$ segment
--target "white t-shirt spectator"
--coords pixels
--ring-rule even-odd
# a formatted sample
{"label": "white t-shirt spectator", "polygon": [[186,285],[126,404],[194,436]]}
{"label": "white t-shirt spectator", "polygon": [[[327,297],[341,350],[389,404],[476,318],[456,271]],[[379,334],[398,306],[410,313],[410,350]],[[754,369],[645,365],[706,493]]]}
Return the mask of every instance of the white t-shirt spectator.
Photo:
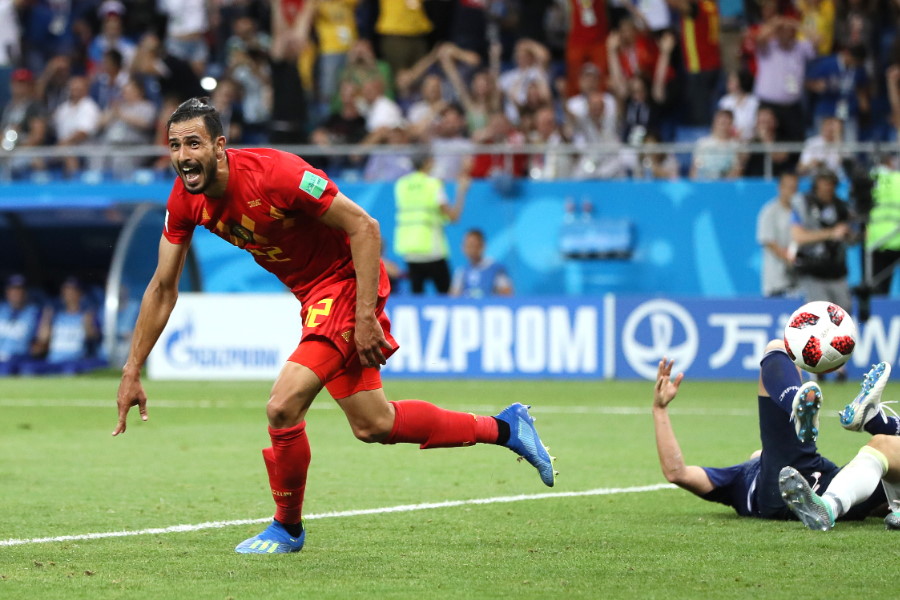
{"label": "white t-shirt spectator", "polygon": [[734,127],[738,135],[741,140],[749,140],[754,136],[754,132],[756,121],[756,116],[759,105],[759,100],[752,94],[745,95],[739,99],[734,94],[727,94],[721,98],[718,104],[718,108],[730,110],[733,114],[734,118]]}
{"label": "white t-shirt spectator", "polygon": [[365,112],[366,116],[366,127],[369,132],[385,127],[391,128],[403,125],[403,116],[402,111],[397,103],[385,96],[379,96]]}
{"label": "white t-shirt spectator", "polygon": [[68,139],[77,132],[83,132],[92,138],[98,130],[101,110],[93,99],[88,96],[75,103],[68,101],[60,105],[54,113],[53,118],[57,139],[62,140]]}

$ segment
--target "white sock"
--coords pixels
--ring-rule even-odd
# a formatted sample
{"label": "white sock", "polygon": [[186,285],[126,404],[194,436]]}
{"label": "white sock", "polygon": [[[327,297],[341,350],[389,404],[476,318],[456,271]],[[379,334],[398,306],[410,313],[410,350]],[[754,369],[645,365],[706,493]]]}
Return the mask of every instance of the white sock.
{"label": "white sock", "polygon": [[822,497],[832,508],[835,518],[847,513],[851,507],[869,497],[875,490],[883,477],[887,472],[888,461],[884,454],[870,446],[864,446],[859,452],[834,478]]}

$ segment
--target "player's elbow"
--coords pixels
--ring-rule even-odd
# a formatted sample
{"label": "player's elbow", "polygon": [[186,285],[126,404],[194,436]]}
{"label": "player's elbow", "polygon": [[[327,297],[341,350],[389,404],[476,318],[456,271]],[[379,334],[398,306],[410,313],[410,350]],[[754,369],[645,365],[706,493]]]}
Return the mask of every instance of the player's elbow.
{"label": "player's elbow", "polygon": [[684,466],[673,467],[669,466],[663,466],[663,474],[668,483],[674,484],[682,487],[687,481],[687,472]]}

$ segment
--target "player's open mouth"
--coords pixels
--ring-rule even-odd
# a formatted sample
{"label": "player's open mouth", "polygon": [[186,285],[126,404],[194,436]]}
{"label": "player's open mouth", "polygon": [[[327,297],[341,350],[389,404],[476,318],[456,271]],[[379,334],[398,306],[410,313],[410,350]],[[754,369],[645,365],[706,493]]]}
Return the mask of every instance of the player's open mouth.
{"label": "player's open mouth", "polygon": [[201,174],[199,167],[195,166],[182,166],[182,172],[185,182],[189,184],[196,184],[200,180]]}

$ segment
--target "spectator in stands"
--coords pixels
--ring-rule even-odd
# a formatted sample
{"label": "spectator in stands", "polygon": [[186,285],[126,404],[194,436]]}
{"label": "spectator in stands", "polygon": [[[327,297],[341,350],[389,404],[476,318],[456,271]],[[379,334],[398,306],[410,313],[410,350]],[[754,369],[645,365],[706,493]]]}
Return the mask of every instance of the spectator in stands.
{"label": "spectator in stands", "polygon": [[690,125],[703,125],[711,121],[713,105],[709,99],[714,98],[719,84],[721,69],[721,52],[719,44],[719,14],[718,3],[704,0],[669,0],[669,3],[680,16],[679,40],[682,53],[682,61],[684,72],[682,85],[683,95],[683,112],[686,123]]}
{"label": "spectator in stands", "polygon": [[100,114],[98,141],[107,147],[108,156],[100,160],[94,168],[112,173],[114,177],[121,179],[132,177],[135,169],[143,165],[144,159],[139,157],[120,156],[116,154],[116,147],[147,145],[152,141],[157,108],[146,98],[143,88],[136,80],[132,79],[127,82],[122,91],[121,97],[113,101],[109,107]]}
{"label": "spectator in stands", "polygon": [[760,29],[756,42],[757,53],[756,58],[758,70],[755,82],[754,93],[760,100],[761,105],[773,109],[779,123],[780,131],[786,141],[799,141],[805,138],[805,115],[803,107],[803,87],[806,71],[807,63],[815,57],[813,42],[809,39],[799,39],[799,22],[792,18],[776,15],[767,20]]}
{"label": "spectator in stands", "polygon": [[302,50],[294,46],[289,32],[290,22],[284,15],[290,14],[282,0],[274,0],[270,16],[271,45],[268,55],[268,67],[272,83],[271,91],[272,95],[267,135],[269,142],[273,144],[297,144],[306,142],[309,128],[309,117],[306,100],[308,95],[303,82],[302,65],[306,59]]}
{"label": "spectator in stands", "polygon": [[489,68],[475,71],[471,78],[471,83],[467,86],[457,67],[456,53],[444,52],[439,54],[440,63],[457,98],[464,108],[467,127],[470,132],[474,132],[487,126],[489,117],[502,108],[502,95],[498,84],[499,68],[499,58],[493,55],[501,50],[499,44],[493,44],[490,51],[492,56]]}
{"label": "spectator in stands", "polygon": [[578,83],[578,92],[570,97],[565,102],[564,107],[567,115],[573,124],[588,117],[588,97],[595,92],[601,93],[604,100],[604,129],[616,129],[618,125],[618,103],[614,96],[603,89],[602,74],[601,70],[593,63],[586,63],[579,68]]}
{"label": "spectator in stands", "polygon": [[793,203],[797,201],[798,185],[798,178],[795,173],[787,171],[782,173],[779,179],[777,196],[764,205],[758,214],[756,234],[757,241],[762,247],[761,286],[763,296],[770,297],[792,296],[797,293],[797,278],[793,265],[796,247],[793,241],[791,220]]}
{"label": "spectator in stands", "polygon": [[[799,285],[805,301],[822,300],[833,302],[843,307],[852,306],[852,298],[847,277],[847,247],[854,237],[850,222],[850,212],[845,202],[836,196],[837,176],[832,172],[824,169],[816,172],[810,193],[795,200],[792,216],[792,240],[798,247],[795,259],[795,268],[798,274]],[[846,366],[838,370],[838,380],[846,379]]]}
{"label": "spectator in stands", "polygon": [[415,135],[419,137],[426,135],[439,119],[442,110],[447,106],[442,87],[443,82],[439,75],[429,74],[422,79],[420,86],[419,99],[412,103],[406,111],[406,118]]}
{"label": "spectator in stands", "polygon": [[462,250],[468,262],[466,265],[458,267],[454,272],[450,292],[450,296],[479,299],[491,296],[511,296],[513,292],[512,282],[504,266],[485,255],[485,248],[486,244],[484,232],[476,227],[467,231],[462,241]]}
{"label": "spectator in stands", "polygon": [[753,87],[753,77],[748,70],[731,71],[727,77],[726,86],[727,94],[718,101],[718,108],[729,110],[733,113],[735,129],[739,138],[743,141],[749,140],[754,136],[756,119],[759,106],[759,99],[752,93]]}
{"label": "spectator in stands", "polygon": [[639,179],[662,180],[676,180],[679,176],[679,167],[677,159],[672,153],[656,151],[655,147],[660,143],[659,135],[653,130],[646,132],[639,156],[639,168],[633,172],[633,176]]}
{"label": "spectator in stands", "polygon": [[815,128],[820,128],[822,120],[828,117],[836,117],[843,122],[843,140],[851,142],[859,141],[859,124],[861,120],[868,121],[871,106],[869,95],[869,79],[864,66],[866,51],[864,46],[858,45],[851,48],[843,48],[838,53],[821,58],[812,65],[807,75],[806,84],[807,89],[816,95],[813,111]]}
{"label": "spectator in stands", "polygon": [[[782,151],[768,150],[764,152],[750,152],[745,161],[744,175],[749,177],[780,176],[783,172],[794,170],[797,162],[798,155]],[[760,106],[757,112],[754,134],[748,143],[754,145],[771,146],[776,143],[786,141],[779,136],[777,118],[773,109],[768,107]]]}
{"label": "spectator in stands", "polygon": [[[605,116],[605,96],[601,91],[595,91],[588,96],[588,111],[585,117],[575,120],[573,130],[573,144],[582,150],[572,175],[580,179],[606,179],[620,177],[623,172],[623,163],[618,151],[621,143],[616,131],[615,126],[611,126]],[[594,145],[601,148],[593,149]]]}
{"label": "spectator in stands", "polygon": [[101,336],[94,308],[86,301],[81,283],[76,278],[70,277],[63,282],[60,289],[60,307],[56,310],[49,308],[44,311],[38,331],[36,341],[39,348],[47,353],[44,360],[25,363],[21,366],[20,373],[29,375],[44,374],[75,374],[104,366],[106,362],[95,356]]}
{"label": "spectator in stands", "polygon": [[384,128],[390,129],[401,125],[406,126],[402,111],[397,103],[385,94],[384,82],[379,78],[371,78],[361,85],[361,94],[363,113],[366,118],[366,126],[368,131],[372,133]]}
{"label": "spectator in stands", "polygon": [[530,154],[529,159],[529,178],[541,180],[554,180],[568,177],[571,173],[572,157],[559,148],[569,142],[557,121],[554,109],[548,105],[535,112],[533,129],[529,134],[529,143],[542,145],[546,147],[546,152],[542,154]]}
{"label": "spectator in stands", "polygon": [[396,227],[394,235],[394,252],[403,259],[407,266],[412,294],[424,294],[426,282],[430,280],[439,294],[447,294],[450,288],[451,278],[448,260],[449,250],[445,230],[446,223],[456,223],[463,212],[470,181],[467,176],[461,177],[456,186],[456,196],[453,205],[449,203],[443,182],[429,173],[432,169],[432,156],[420,155],[414,158],[415,171],[398,179],[395,185]]}
{"label": "spectator in stands", "polygon": [[743,170],[742,157],[739,152],[740,148],[739,142],[734,132],[733,114],[727,110],[719,109],[714,116],[710,135],[699,139],[696,143],[693,156],[690,175],[692,179],[710,180],[738,178]]}
{"label": "spectator in stands", "polygon": [[[163,99],[160,109],[157,114],[157,118],[155,127],[154,144],[159,147],[168,147],[168,120],[171,115],[177,108],[180,103],[178,98],[174,96],[170,96]],[[162,155],[153,162],[153,169],[168,176],[171,174],[172,165],[169,155]]]}
{"label": "spectator in stands", "polygon": [[648,30],[657,38],[672,28],[672,13],[669,5],[666,0],[638,0],[633,3],[624,3],[624,8],[629,11],[632,17],[636,22],[641,23],[641,28]]}
{"label": "spectator in stands", "polygon": [[839,118],[831,116],[822,119],[818,135],[811,137],[806,140],[799,160],[798,171],[800,175],[807,175],[824,168],[828,169],[834,174],[843,173],[842,162],[846,155],[841,151],[841,145],[843,141],[842,130],[842,123]]}
{"label": "spectator in stands", "polygon": [[[877,32],[879,28],[879,17],[876,11],[879,3],[863,0],[845,0],[837,3],[837,12],[834,25],[834,41],[838,48],[850,48],[861,45],[866,48],[867,55],[871,57],[878,56],[879,45]],[[895,19],[890,26],[896,34],[897,23]],[[896,2],[891,5],[896,19],[897,9]],[[821,54],[829,54],[830,50]],[[890,27],[885,22],[884,27]]]}
{"label": "spectator in stands", "polygon": [[[241,90],[239,84],[232,79],[226,77],[218,80],[212,95],[211,100],[219,114],[222,122],[224,134],[230,144],[241,144],[243,129],[243,113],[240,101]],[[167,120],[171,111],[164,114]]]}
{"label": "spectator in stands", "polygon": [[627,81],[622,79],[624,74],[619,63],[612,65],[611,82],[623,102],[621,129],[621,140],[632,146],[640,146],[648,130],[658,131],[662,120],[664,108],[668,100],[668,91],[667,80],[669,76],[671,55],[675,45],[674,34],[667,32],[661,36],[657,56],[657,62],[653,72],[649,92],[646,78],[642,75],[633,75]]}
{"label": "spectator in stands", "polygon": [[[97,133],[99,128],[101,112],[96,102],[88,95],[89,83],[85,76],[73,76],[69,82],[69,99],[57,108],[53,115],[53,123],[58,147],[64,147],[73,148],[84,144],[92,140]],[[81,168],[81,158],[76,155],[68,155],[63,158],[64,171],[66,175],[71,177],[77,175]]]}
{"label": "spectator in stands", "polygon": [[231,53],[228,68],[228,75],[240,84],[243,91],[242,100],[242,110],[244,118],[244,126],[243,135],[245,143],[252,144],[262,144],[267,142],[268,123],[271,117],[271,113],[273,97],[272,88],[273,83],[268,54],[260,49],[250,49],[249,51],[235,50]]}
{"label": "spectator in stands", "polygon": [[238,14],[231,23],[231,32],[225,43],[225,64],[229,64],[232,53],[236,51],[248,52],[252,50],[262,50],[267,51],[271,50],[272,42],[271,36],[267,33],[260,31],[258,21],[248,14]]}
{"label": "spectator in stands", "polygon": [[365,83],[372,79],[379,79],[382,83],[384,93],[389,99],[394,99],[394,74],[388,62],[377,58],[369,40],[359,38],[348,53],[347,62],[340,75],[340,81],[352,81],[362,88]]}
{"label": "spectator in stands", "polygon": [[113,47],[104,52],[99,63],[99,67],[91,78],[89,94],[103,111],[107,109],[113,101],[119,99],[123,88],[129,79],[129,72],[123,68],[123,59],[121,53]]}
{"label": "spectator in stands", "polygon": [[516,154],[515,150],[525,144],[525,136],[513,126],[508,117],[502,111],[497,111],[490,116],[487,126],[473,133],[473,141],[478,144],[507,146],[508,151],[503,153],[489,153],[479,152],[473,157],[470,175],[474,178],[497,178],[522,177],[526,175],[528,156],[524,154]]}
{"label": "spectator in stands", "polygon": [[145,33],[141,39],[132,64],[131,75],[141,80],[149,98],[156,103],[172,96],[181,102],[193,97],[200,97],[206,95],[198,77],[188,62],[166,51],[156,33]]}
{"label": "spectator in stands", "polygon": [[338,92],[339,76],[347,61],[348,53],[358,38],[355,10],[358,0],[305,0],[293,31],[301,48],[309,43],[313,36],[317,42],[316,89],[315,99],[317,104],[316,114],[319,118],[327,115],[330,102]]}
{"label": "spectator in stands", "polygon": [[443,108],[430,138],[430,147],[433,158],[431,162],[431,175],[445,182],[454,181],[468,170],[466,163],[474,148],[474,144],[467,134],[463,110],[458,104],[452,103]]}
{"label": "spectator in stands", "polygon": [[1,0],[0,5],[0,106],[6,105],[9,101],[11,92],[8,84],[8,80],[21,58],[21,30],[18,13],[21,0]]}
{"label": "spectator in stands", "polygon": [[[350,81],[345,81],[340,85],[341,109],[337,112],[332,112],[326,120],[310,134],[310,142],[321,147],[330,147],[336,145],[361,143],[367,134],[366,121],[359,110],[357,102],[359,91],[358,86]],[[357,156],[332,155],[323,158],[321,168],[334,177],[334,172],[356,165],[361,161]]]}
{"label": "spectator in stands", "polygon": [[[394,181],[414,170],[412,158],[407,151],[394,150],[388,153],[376,153],[370,154],[366,162],[363,177],[364,181]],[[364,145],[401,146],[409,145],[413,141],[405,124],[401,122],[392,127],[383,127],[367,135],[363,142]]]}
{"label": "spectator in stands", "polygon": [[581,91],[579,79],[583,65],[592,64],[603,72],[607,72],[607,58],[606,39],[609,33],[609,19],[607,11],[607,0],[567,0],[569,19],[569,31],[566,40],[565,62],[566,70],[566,97],[573,96]]}
{"label": "spectator in stands", "polygon": [[515,67],[502,73],[499,79],[499,86],[504,96],[505,108],[506,113],[515,124],[519,122],[519,108],[527,103],[529,88],[534,84],[549,97],[550,93],[550,80],[548,70],[551,55],[545,46],[533,40],[527,39],[520,39],[516,44],[514,52]]}
{"label": "spectator in stands", "polygon": [[886,69],[885,81],[891,112],[890,120],[894,130],[893,139],[898,139],[898,131],[900,131],[900,64],[892,64]]}
{"label": "spectator in stands", "polygon": [[33,359],[34,342],[41,316],[41,312],[38,305],[29,301],[25,277],[16,273],[7,278],[5,288],[5,301],[0,304],[0,377],[17,374],[22,363]]}
{"label": "spectator in stands", "polygon": [[609,34],[606,40],[610,77],[613,78],[614,69],[620,69],[621,75],[615,77],[621,81],[625,81],[636,75],[640,75],[648,79],[652,79],[657,63],[659,50],[655,41],[649,33],[639,29],[632,18],[624,17],[619,22],[617,29]]}
{"label": "spectator in stands", "polygon": [[109,50],[114,50],[118,53],[119,61],[119,68],[129,68],[136,51],[136,44],[123,35],[123,20],[126,9],[124,4],[119,0],[104,0],[100,5],[97,12],[101,20],[101,30],[92,40],[88,49],[88,58],[91,65],[95,67],[101,64]]}
{"label": "spectator in stands", "polygon": [[68,85],[72,74],[72,59],[66,55],[59,55],[53,57],[39,74],[36,81],[36,89],[38,98],[42,101],[47,114],[51,115],[68,99],[69,91]]}
{"label": "spectator in stands", "polygon": [[[12,72],[11,81],[11,101],[4,107],[0,121],[0,132],[2,132],[2,148],[7,151],[16,148],[33,148],[45,145],[48,141],[48,127],[47,116],[36,94],[34,78],[31,72],[26,69],[17,69]],[[40,172],[47,166],[42,158],[34,158],[10,157],[8,163],[14,176],[25,172],[30,168]]]}
{"label": "spectator in stands", "polygon": [[205,0],[159,0],[158,6],[160,11],[168,17],[166,21],[165,47],[168,54],[189,63],[197,77],[205,76],[209,55],[209,48],[206,39],[210,29],[210,11],[213,5]]}
{"label": "spectator in stands", "polygon": [[832,53],[835,28],[835,0],[795,0],[795,4],[799,14],[799,19],[804,29],[815,32],[815,48],[817,56],[826,56]]}
{"label": "spectator in stands", "polygon": [[397,73],[401,70],[412,67],[417,61],[428,53],[429,49],[428,35],[433,31],[433,25],[426,14],[423,1],[399,2],[395,0],[379,0],[378,17],[374,28],[380,39],[380,55],[389,65],[393,73]]}

